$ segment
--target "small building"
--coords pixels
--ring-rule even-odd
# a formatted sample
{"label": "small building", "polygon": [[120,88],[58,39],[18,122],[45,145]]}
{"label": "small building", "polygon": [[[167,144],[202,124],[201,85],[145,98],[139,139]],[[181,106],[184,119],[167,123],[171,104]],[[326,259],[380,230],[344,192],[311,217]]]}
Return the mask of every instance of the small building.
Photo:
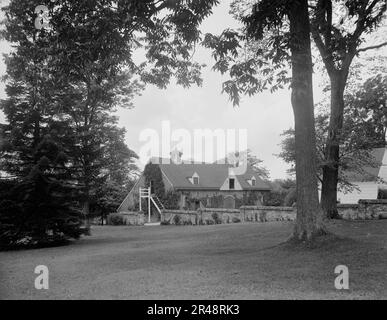
{"label": "small building", "polygon": [[[177,208],[171,208],[176,209],[196,210],[200,208],[238,208],[243,205],[262,205],[264,194],[270,192],[270,187],[248,164],[243,174],[233,173],[238,171],[235,166],[227,163],[223,164],[193,163],[185,163],[173,156],[171,161],[162,161],[162,159],[152,160],[149,162],[160,169],[162,176],[162,181],[164,185],[165,193],[173,193],[179,198]],[[156,193],[152,181],[148,179],[148,185],[146,185],[146,178],[143,173],[133,188],[117,210],[120,212],[134,210],[138,208],[140,188],[151,187],[152,194]]]}
{"label": "small building", "polygon": [[337,198],[341,204],[357,204],[361,200],[366,200],[387,199],[387,148],[378,148],[371,151],[375,161],[375,166],[371,166],[363,168],[364,173],[363,174],[352,172],[347,173],[347,178],[351,184],[355,185],[355,189],[348,193],[338,191]]}

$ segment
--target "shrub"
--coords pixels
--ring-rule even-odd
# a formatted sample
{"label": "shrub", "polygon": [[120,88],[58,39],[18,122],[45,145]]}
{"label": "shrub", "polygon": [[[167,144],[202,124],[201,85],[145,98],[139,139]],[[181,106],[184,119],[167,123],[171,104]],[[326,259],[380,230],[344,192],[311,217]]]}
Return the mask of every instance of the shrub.
{"label": "shrub", "polygon": [[235,217],[233,217],[232,220],[233,223],[240,223],[241,221],[239,218]]}
{"label": "shrub", "polygon": [[176,192],[170,191],[165,194],[165,195],[161,200],[165,208],[169,209],[170,210],[179,210],[179,208],[180,194]]}
{"label": "shrub", "polygon": [[281,191],[271,191],[268,193],[264,194],[263,205],[266,206],[283,206],[284,201],[286,194],[285,192]]}
{"label": "shrub", "polygon": [[173,221],[175,225],[179,225],[181,221],[181,217],[178,215],[176,215],[173,217]]}
{"label": "shrub", "polygon": [[108,224],[111,225],[117,226],[120,225],[124,225],[124,221],[123,216],[117,213],[113,213],[108,216]]}
{"label": "shrub", "polygon": [[296,188],[291,188],[293,189],[290,189],[286,196],[284,200],[284,206],[288,206],[290,207],[294,205],[297,201],[297,192]]}
{"label": "shrub", "polygon": [[213,220],[215,224],[221,224],[222,222],[217,213],[212,213],[212,215],[211,215]]}

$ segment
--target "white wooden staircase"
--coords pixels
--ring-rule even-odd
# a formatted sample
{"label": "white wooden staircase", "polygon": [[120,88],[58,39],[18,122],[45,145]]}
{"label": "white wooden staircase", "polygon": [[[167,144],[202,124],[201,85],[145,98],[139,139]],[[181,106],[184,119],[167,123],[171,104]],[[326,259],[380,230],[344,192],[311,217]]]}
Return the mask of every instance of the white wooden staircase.
{"label": "white wooden staircase", "polygon": [[148,188],[140,188],[139,191],[139,208],[141,212],[142,210],[141,203],[141,199],[146,198],[148,201],[148,223],[145,224],[145,226],[159,226],[161,222],[152,223],[151,220],[151,202],[155,206],[161,216],[162,210],[166,209],[165,208],[161,201],[156,195],[151,193],[151,189],[150,187]]}

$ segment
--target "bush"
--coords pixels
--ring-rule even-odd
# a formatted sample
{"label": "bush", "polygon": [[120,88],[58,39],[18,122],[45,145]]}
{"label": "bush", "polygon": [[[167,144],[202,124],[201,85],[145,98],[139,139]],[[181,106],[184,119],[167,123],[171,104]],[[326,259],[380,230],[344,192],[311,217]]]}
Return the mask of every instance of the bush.
{"label": "bush", "polygon": [[107,221],[109,225],[117,226],[121,225],[125,225],[124,221],[123,216],[117,213],[113,213],[108,216],[108,220]]}
{"label": "bush", "polygon": [[175,225],[180,225],[181,219],[182,218],[178,215],[176,215],[173,217],[173,221]]}
{"label": "bush", "polygon": [[284,200],[284,206],[288,206],[289,207],[293,206],[297,201],[297,192],[296,188],[291,188],[293,189],[290,189],[286,196]]}
{"label": "bush", "polygon": [[263,205],[266,206],[275,206],[273,207],[283,206],[284,200],[286,196],[286,193],[281,191],[271,191],[268,193],[264,194]]}
{"label": "bush", "polygon": [[239,218],[233,217],[232,220],[233,223],[240,223],[241,221]]}
{"label": "bush", "polygon": [[212,213],[212,218],[215,224],[221,224],[222,222],[217,213]]}
{"label": "bush", "polygon": [[161,200],[165,208],[171,210],[179,210],[180,194],[176,192],[170,191],[166,193],[166,194]]}

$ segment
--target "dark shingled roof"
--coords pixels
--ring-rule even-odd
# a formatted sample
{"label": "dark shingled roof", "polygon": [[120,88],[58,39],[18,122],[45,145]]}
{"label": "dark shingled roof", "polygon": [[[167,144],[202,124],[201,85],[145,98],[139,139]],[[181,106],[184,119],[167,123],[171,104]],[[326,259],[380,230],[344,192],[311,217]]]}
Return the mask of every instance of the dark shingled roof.
{"label": "dark shingled roof", "polygon": [[[175,189],[203,190],[214,189],[220,189],[228,177],[230,165],[228,164],[189,164],[185,163],[181,164],[176,164],[173,163],[169,164],[159,164],[160,168],[162,171],[170,181]],[[255,171],[250,167],[248,167],[246,173],[243,175],[237,175],[236,177],[244,190],[260,190],[262,191],[271,189],[269,185],[259,177]],[[193,185],[189,180],[195,172],[199,175],[199,185]],[[256,180],[256,186],[252,186],[246,181],[251,179],[254,176]]]}

